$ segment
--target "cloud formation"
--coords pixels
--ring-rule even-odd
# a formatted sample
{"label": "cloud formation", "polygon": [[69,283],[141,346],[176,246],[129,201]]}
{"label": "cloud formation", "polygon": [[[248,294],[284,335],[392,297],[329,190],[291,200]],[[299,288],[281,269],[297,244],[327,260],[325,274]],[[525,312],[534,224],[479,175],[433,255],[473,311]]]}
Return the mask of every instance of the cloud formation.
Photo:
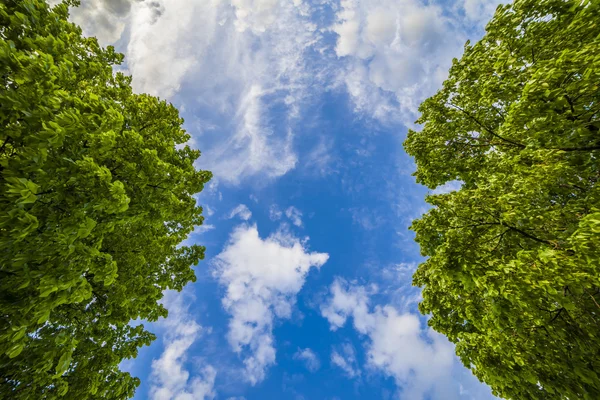
{"label": "cloud formation", "polygon": [[275,221],[280,220],[283,214],[281,210],[279,209],[277,205],[273,204],[269,209],[269,216],[270,220]]}
{"label": "cloud formation", "polygon": [[[418,400],[428,398],[437,400],[458,399],[463,390],[454,375],[458,363],[454,355],[454,346],[443,336],[423,327],[417,315],[408,313],[400,313],[390,305],[370,307],[369,291],[365,287],[354,285],[337,278],[330,288],[331,296],[321,309],[321,313],[329,322],[332,330],[336,330],[344,326],[348,319],[352,318],[354,327],[358,333],[368,338],[366,345],[368,366],[394,378],[403,398]],[[346,357],[337,354],[335,363],[350,374]]]}
{"label": "cloud formation", "polygon": [[[295,145],[299,132],[304,130],[299,120],[308,101],[335,87],[346,90],[359,113],[384,120],[398,120],[410,125],[415,118],[417,106],[424,97],[433,93],[445,77],[452,58],[461,54],[462,46],[473,26],[481,28],[484,19],[493,12],[499,0],[462,0],[452,6],[416,0],[341,0],[339,4],[329,1],[273,0],[100,0],[82,2],[82,6],[72,11],[72,19],[83,27],[86,34],[97,35],[103,44],[117,44],[117,48],[126,53],[126,68],[132,73],[134,90],[170,99],[193,116],[188,125],[194,144],[205,150],[199,166],[211,169],[223,183],[236,184],[247,178],[257,176],[276,179],[303,163],[323,175],[333,171],[326,140],[303,160],[299,159]],[[328,18],[323,15],[334,15],[334,23]],[[283,117],[273,118],[274,110]],[[336,36],[332,46],[331,32]]]}
{"label": "cloud formation", "polygon": [[[132,6],[132,26],[127,48],[128,65],[134,77],[134,87],[138,90],[170,98],[177,94],[194,92],[192,97],[186,97],[186,109],[207,116],[202,123],[217,128],[202,132],[197,141],[205,149],[206,159],[202,159],[223,182],[236,183],[246,177],[258,175],[275,178],[296,167],[297,157],[293,148],[295,115],[308,89],[315,79],[307,70],[304,54],[317,41],[320,34],[305,13],[307,5],[275,0],[235,0],[231,2],[214,0],[200,2],[193,0],[155,0],[162,12],[159,18],[155,18],[147,4],[142,3]],[[285,107],[288,119],[277,124],[270,122],[269,114],[272,107]]]}
{"label": "cloud formation", "polygon": [[285,212],[286,216],[295,226],[300,227],[302,226],[302,212],[295,207],[291,206],[287,208]]}
{"label": "cloud formation", "polygon": [[242,204],[236,206],[230,213],[228,217],[229,219],[233,218],[237,216],[241,219],[245,221],[249,220],[252,216],[252,213],[246,205]]}
{"label": "cloud formation", "polygon": [[189,313],[185,304],[187,294],[172,292],[166,292],[163,303],[169,311],[169,317],[158,324],[164,331],[164,349],[159,358],[152,361],[150,380],[150,391],[149,396],[151,400],[197,400],[212,399],[216,396],[213,388],[217,372],[211,365],[205,364],[190,380],[190,373],[185,366],[188,351],[194,342],[201,336],[203,329],[193,318]]}
{"label": "cloud formation", "polygon": [[331,28],[338,36],[335,50],[338,57],[346,57],[348,66],[340,74],[340,80],[347,89],[358,111],[366,112],[382,119],[389,119],[391,114],[401,112],[401,120],[412,123],[420,101],[439,87],[445,76],[453,56],[459,55],[466,37],[464,33],[450,22],[441,6],[434,3],[424,3],[417,0],[342,0],[340,8],[336,15],[337,23]]}
{"label": "cloud formation", "polygon": [[309,348],[300,349],[295,353],[293,357],[295,360],[299,360],[303,362],[306,368],[311,372],[315,372],[319,369],[321,364],[318,356]]}
{"label": "cloud formation", "polygon": [[276,320],[289,318],[298,293],[304,284],[306,276],[311,268],[319,268],[328,260],[328,255],[324,253],[308,252],[303,244],[296,238],[286,233],[278,232],[265,239],[260,237],[256,226],[241,225],[231,233],[229,241],[223,250],[215,259],[215,275],[226,290],[222,303],[225,309],[231,316],[229,324],[228,340],[233,350],[242,355],[245,367],[245,378],[253,385],[264,379],[267,368],[275,363],[275,350],[272,330]]}
{"label": "cloud formation", "polygon": [[331,355],[331,363],[336,366],[342,369],[345,375],[350,378],[354,378],[359,377],[361,373],[356,357],[356,353],[353,346],[349,343],[345,343],[341,346],[341,350],[339,352],[334,349]]}
{"label": "cloud formation", "polygon": [[[123,34],[126,26],[129,21],[128,19],[133,2],[142,2],[145,0],[103,0],[87,1],[83,0],[79,7],[70,10],[71,21],[77,24],[82,28],[84,35],[97,37],[101,45],[107,45],[112,44],[119,40]],[[51,6],[58,4],[63,0],[47,0]]]}

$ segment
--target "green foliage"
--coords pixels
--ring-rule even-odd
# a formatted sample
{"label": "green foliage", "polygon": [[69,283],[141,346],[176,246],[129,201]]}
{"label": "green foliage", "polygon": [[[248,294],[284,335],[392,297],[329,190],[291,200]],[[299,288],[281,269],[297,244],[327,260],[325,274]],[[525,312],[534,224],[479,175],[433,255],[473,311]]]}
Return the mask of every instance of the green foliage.
{"label": "green foliage", "polygon": [[124,58],[111,47],[103,50],[94,38],[83,38],[79,27],[69,23],[67,2],[50,9],[44,0],[3,0],[0,7],[0,399],[121,399],[131,397],[139,381],[117,367],[123,359],[135,357],[140,346],[149,344],[155,337],[140,326],[130,326],[132,319],[155,320],[168,313],[159,303],[164,289],[181,290],[186,283],[195,279],[192,267],[204,256],[204,247],[179,245],[203,219],[193,197],[212,176],[208,171],[195,171],[193,164],[200,154],[183,144],[190,138],[181,127],[183,121],[174,107],[151,96],[133,94],[128,77],[111,69]]}
{"label": "green foliage", "polygon": [[422,131],[410,131],[404,147],[417,161],[417,180],[432,189],[453,179],[464,182],[460,191],[427,196],[432,209],[412,225],[424,256],[429,257],[414,274],[414,284],[424,288],[420,311],[432,314],[429,324],[456,344],[456,352],[477,377],[491,386],[495,394],[510,399],[600,399],[600,94],[600,0],[517,0],[511,5],[500,6],[486,30],[486,36],[474,46],[467,43],[462,59],[455,60],[442,89],[420,106]]}

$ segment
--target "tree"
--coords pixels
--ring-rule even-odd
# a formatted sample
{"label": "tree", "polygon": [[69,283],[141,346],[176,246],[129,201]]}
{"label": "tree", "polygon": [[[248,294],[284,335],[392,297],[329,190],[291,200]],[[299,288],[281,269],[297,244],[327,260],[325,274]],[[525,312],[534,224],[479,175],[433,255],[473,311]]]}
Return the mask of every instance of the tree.
{"label": "tree", "polygon": [[491,385],[494,394],[510,399],[600,399],[600,117],[600,0],[516,0],[513,4],[499,6],[482,39],[474,45],[467,43],[461,60],[455,59],[442,89],[421,104],[420,131],[410,130],[405,143],[406,151],[417,160],[416,180],[432,189],[455,179],[463,184],[460,190],[426,197],[432,208],[411,226],[426,259],[414,274],[413,283],[424,288],[420,311],[432,315],[429,324],[456,344],[456,351],[464,364],[481,380]]}
{"label": "tree", "polygon": [[180,243],[204,220],[193,196],[212,177],[209,171],[197,171],[192,164],[201,154],[184,144],[191,138],[181,127],[183,122],[174,106],[149,95],[132,93],[131,78],[111,69],[124,58],[111,47],[102,49],[94,38],[84,38],[80,28],[67,21],[69,1],[51,8],[42,0],[6,0],[0,3],[0,240],[0,399],[121,399],[131,397],[140,380],[118,369],[124,358],[135,357],[140,346],[149,344],[155,337],[141,326],[130,323],[136,319],[154,321],[168,313],[159,302],[165,289],[181,290],[186,283],[195,279],[193,267],[204,255],[204,248],[198,245],[184,246]]}

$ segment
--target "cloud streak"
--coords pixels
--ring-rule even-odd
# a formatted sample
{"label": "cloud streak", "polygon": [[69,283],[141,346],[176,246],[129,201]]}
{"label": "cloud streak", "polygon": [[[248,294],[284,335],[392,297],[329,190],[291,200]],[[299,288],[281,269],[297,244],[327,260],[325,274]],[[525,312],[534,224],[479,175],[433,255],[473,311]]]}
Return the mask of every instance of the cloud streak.
{"label": "cloud streak", "polygon": [[340,368],[348,378],[355,378],[361,375],[360,367],[359,369],[354,348],[350,343],[346,343],[341,346],[341,351],[333,350],[331,356],[331,363],[335,366]]}
{"label": "cloud streak", "polygon": [[246,205],[242,204],[241,204],[237,206],[230,212],[230,213],[228,217],[230,219],[236,217],[236,216],[245,221],[249,220],[252,217],[252,213]]}

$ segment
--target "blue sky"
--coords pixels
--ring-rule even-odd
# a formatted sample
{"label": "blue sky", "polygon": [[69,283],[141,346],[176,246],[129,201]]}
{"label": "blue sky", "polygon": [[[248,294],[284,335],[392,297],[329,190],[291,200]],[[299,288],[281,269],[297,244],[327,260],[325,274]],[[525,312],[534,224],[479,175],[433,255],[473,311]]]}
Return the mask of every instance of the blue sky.
{"label": "blue sky", "polygon": [[[207,219],[187,240],[207,246],[206,259],[196,267],[197,281],[180,293],[166,293],[165,302],[171,316],[149,326],[159,339],[122,366],[143,380],[135,399],[247,399],[492,399],[489,388],[479,382],[459,362],[449,341],[428,329],[425,317],[418,314],[419,290],[411,286],[411,273],[422,258],[408,226],[428,208],[423,200],[429,189],[417,185],[411,175],[416,167],[402,149],[402,142],[417,116],[417,105],[440,87],[453,57],[459,57],[466,39],[478,40],[497,3],[491,0],[461,0],[454,2],[407,0],[86,0],[71,16],[90,35],[96,35],[103,45],[113,44],[127,56],[122,68],[133,75],[134,90],[166,98],[180,109],[193,146],[203,151],[197,167],[214,171],[214,179],[198,197]],[[452,190],[454,183],[437,190]]]}

